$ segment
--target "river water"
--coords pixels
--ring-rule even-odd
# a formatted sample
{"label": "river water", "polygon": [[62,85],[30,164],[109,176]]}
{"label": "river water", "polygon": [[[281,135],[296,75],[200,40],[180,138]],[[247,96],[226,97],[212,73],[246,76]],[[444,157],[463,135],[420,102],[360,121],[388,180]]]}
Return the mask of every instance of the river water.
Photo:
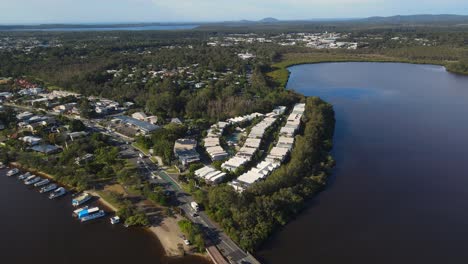
{"label": "river water", "polygon": [[271,239],[258,254],[266,263],[318,263],[322,264],[349,263],[376,264],[391,263],[468,263],[468,77],[455,75],[438,66],[389,63],[327,63],[321,64],[295,66],[290,68],[291,74],[287,87],[309,96],[319,96],[333,104],[335,108],[337,120],[333,154],[338,162],[326,190],[310,201],[306,210]]}
{"label": "river water", "polygon": [[29,188],[15,177],[5,177],[6,170],[0,170],[0,263],[23,264],[37,263],[52,264],[69,264],[88,263],[92,264],[115,263],[140,263],[207,264],[206,260],[196,257],[190,257],[175,259],[166,258],[159,242],[151,233],[139,228],[125,228],[121,225],[111,226],[108,217],[88,223],[82,224],[71,216],[73,210],[70,195],[54,200],[49,200],[46,194],[40,194],[37,189]]}

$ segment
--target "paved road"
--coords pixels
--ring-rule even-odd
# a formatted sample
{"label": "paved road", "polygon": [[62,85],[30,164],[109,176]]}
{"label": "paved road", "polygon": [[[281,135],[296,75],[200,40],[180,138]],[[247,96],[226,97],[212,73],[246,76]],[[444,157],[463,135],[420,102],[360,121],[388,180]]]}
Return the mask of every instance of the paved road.
{"label": "paved road", "polygon": [[179,206],[185,213],[186,217],[195,223],[200,224],[207,237],[231,263],[240,263],[244,264],[251,263],[260,263],[250,255],[246,253],[223,232],[217,228],[209,218],[203,211],[197,212],[197,216],[194,216],[195,210],[191,207],[190,203],[194,201],[193,197],[183,191],[180,185],[168,174],[163,170],[159,169],[147,156],[140,160],[142,165],[147,171],[146,175],[152,175],[154,183],[165,184],[166,188],[167,189],[175,192]]}

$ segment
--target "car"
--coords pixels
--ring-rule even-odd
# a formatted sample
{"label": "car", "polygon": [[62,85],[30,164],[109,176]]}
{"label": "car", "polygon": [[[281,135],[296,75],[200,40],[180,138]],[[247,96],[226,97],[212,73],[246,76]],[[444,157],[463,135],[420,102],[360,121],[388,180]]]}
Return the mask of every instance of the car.
{"label": "car", "polygon": [[193,217],[198,217],[199,215],[195,212],[190,215]]}
{"label": "car", "polygon": [[189,240],[185,239],[184,240],[185,245],[190,245],[191,244]]}

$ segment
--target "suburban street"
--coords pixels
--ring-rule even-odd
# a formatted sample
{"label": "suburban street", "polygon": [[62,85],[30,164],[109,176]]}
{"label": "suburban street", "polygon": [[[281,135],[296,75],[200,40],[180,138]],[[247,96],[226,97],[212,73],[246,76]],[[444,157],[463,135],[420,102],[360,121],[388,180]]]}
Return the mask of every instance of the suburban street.
{"label": "suburban street", "polygon": [[253,263],[251,264],[259,263],[254,257],[246,253],[223,232],[213,224],[213,223],[203,211],[197,212],[194,217],[195,210],[191,207],[190,203],[194,201],[192,196],[184,192],[175,180],[163,170],[158,168],[146,155],[141,159],[142,165],[148,172],[148,175],[154,175],[152,181],[165,185],[167,189],[175,192],[179,206],[184,212],[186,217],[192,221],[202,226],[202,228],[210,242],[217,247],[221,254],[232,263],[237,263],[241,264]]}

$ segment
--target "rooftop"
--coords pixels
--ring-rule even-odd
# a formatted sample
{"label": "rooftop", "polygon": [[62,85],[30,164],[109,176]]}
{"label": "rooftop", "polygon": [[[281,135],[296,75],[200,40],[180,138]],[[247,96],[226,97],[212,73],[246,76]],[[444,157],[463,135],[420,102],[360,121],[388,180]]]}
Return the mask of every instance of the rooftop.
{"label": "rooftop", "polygon": [[148,122],[141,121],[131,117],[125,116],[119,116],[114,119],[119,120],[123,123],[129,124],[139,128],[140,129],[146,132],[151,132],[156,130],[160,127],[159,126],[152,124]]}

